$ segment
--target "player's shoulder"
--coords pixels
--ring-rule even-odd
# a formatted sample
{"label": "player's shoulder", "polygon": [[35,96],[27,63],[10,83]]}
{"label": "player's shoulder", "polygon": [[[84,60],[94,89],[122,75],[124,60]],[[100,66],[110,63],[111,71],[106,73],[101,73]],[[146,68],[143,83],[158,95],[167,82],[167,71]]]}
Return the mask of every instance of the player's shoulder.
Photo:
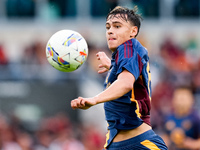
{"label": "player's shoulder", "polygon": [[119,52],[120,53],[128,50],[128,51],[132,50],[133,44],[134,44],[131,38],[130,40],[128,40],[120,45],[119,45],[117,49]]}
{"label": "player's shoulder", "polygon": [[139,54],[144,54],[142,55],[147,54],[148,54],[148,52],[147,48],[142,45],[137,39],[133,39],[135,40],[134,44],[135,42],[134,46],[137,51]]}
{"label": "player's shoulder", "polygon": [[143,64],[144,64],[149,61],[149,57],[147,48],[142,45],[137,39],[134,39],[135,43],[135,45],[133,45],[134,48],[138,56],[139,57],[140,57]]}
{"label": "player's shoulder", "polygon": [[147,49],[136,39],[135,38],[128,40],[120,45],[119,47],[118,45],[117,51],[118,55],[117,56],[122,59],[127,58],[134,58],[138,56],[138,54],[141,58],[145,58],[145,60],[148,59],[148,53]]}
{"label": "player's shoulder", "polygon": [[192,119],[193,120],[198,121],[200,124],[200,116],[197,110],[192,110],[190,114],[189,113],[188,118]]}

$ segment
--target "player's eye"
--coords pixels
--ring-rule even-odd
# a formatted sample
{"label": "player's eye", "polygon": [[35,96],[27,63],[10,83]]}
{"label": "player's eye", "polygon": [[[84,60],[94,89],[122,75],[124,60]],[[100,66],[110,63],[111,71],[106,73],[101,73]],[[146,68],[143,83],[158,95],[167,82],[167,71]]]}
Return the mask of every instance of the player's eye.
{"label": "player's eye", "polygon": [[122,27],[119,25],[114,26],[117,28],[118,28]]}
{"label": "player's eye", "polygon": [[110,28],[110,26],[106,26],[106,29],[109,30]]}

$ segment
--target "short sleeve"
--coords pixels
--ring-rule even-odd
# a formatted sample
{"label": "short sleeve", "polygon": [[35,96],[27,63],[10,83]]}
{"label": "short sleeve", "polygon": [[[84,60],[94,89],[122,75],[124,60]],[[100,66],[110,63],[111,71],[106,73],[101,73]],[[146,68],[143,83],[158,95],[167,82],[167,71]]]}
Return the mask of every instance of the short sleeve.
{"label": "short sleeve", "polygon": [[119,74],[125,69],[134,75],[134,76],[137,81],[138,76],[139,78],[140,73],[138,64],[137,57],[133,58],[133,57],[129,58],[125,58],[119,61],[118,65],[118,69],[117,74]]}
{"label": "short sleeve", "polygon": [[123,51],[119,51],[118,61],[117,63],[118,69],[117,74],[119,74],[125,69],[134,75],[135,79],[137,80],[141,73],[143,64],[141,60],[141,58],[137,52],[133,50],[132,49],[132,53],[131,57],[125,58],[124,52]]}

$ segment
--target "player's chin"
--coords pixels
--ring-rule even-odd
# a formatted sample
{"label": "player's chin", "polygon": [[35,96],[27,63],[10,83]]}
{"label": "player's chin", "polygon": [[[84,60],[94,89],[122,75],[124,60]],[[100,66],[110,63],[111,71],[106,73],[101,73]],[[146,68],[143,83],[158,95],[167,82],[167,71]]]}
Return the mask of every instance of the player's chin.
{"label": "player's chin", "polygon": [[113,52],[117,49],[117,46],[112,45],[108,45],[109,49]]}
{"label": "player's chin", "polygon": [[108,42],[107,40],[108,48],[114,50],[112,49],[116,49],[118,45],[115,40],[109,40]]}

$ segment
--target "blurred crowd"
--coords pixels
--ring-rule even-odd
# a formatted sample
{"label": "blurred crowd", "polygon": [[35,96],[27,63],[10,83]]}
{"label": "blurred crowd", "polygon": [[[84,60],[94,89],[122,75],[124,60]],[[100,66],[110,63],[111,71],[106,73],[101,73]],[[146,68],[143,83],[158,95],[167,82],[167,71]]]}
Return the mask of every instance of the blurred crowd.
{"label": "blurred crowd", "polygon": [[14,115],[7,117],[1,114],[0,117],[0,150],[98,150],[102,149],[102,145],[103,145],[105,140],[104,136],[100,130],[94,126],[84,126],[80,123],[74,123],[64,114],[59,113],[54,116],[42,118],[42,119],[39,123],[36,128],[32,128],[26,123],[20,120]]}
{"label": "blurred crowd", "polygon": [[179,45],[174,41],[173,37],[167,38],[161,43],[158,55],[154,55],[150,57],[152,68],[152,81],[157,81],[153,87],[152,100],[152,125],[156,132],[158,132],[164,139],[170,150],[189,149],[200,149],[200,122],[199,118],[200,112],[200,90],[200,59],[199,46],[197,41],[198,40],[191,36],[188,41]]}
{"label": "blurred crowd", "polygon": [[[158,54],[150,56],[150,59],[152,67],[152,82],[156,81],[156,86],[154,83],[152,96],[153,102],[152,100],[153,107],[157,110],[161,111],[164,115],[171,111],[169,111],[174,90],[178,87],[182,86],[183,87],[189,87],[192,91],[194,95],[195,99],[195,105],[198,109],[197,105],[199,105],[199,101],[200,75],[200,59],[199,46],[197,40],[194,38],[192,38],[185,43],[179,45],[173,41],[173,38],[166,38],[160,46],[160,49]],[[154,79],[154,70],[156,75]]]}

